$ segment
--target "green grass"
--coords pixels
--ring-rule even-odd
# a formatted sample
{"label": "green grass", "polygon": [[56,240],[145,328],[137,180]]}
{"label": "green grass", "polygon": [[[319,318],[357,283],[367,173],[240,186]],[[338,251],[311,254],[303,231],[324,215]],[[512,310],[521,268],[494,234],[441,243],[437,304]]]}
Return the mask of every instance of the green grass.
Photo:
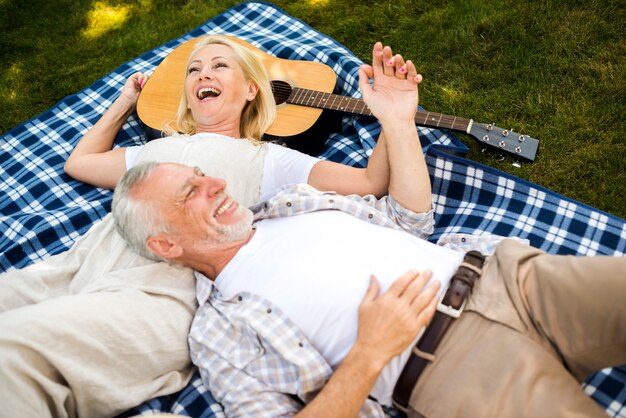
{"label": "green grass", "polygon": [[[420,89],[420,103],[428,110],[465,117],[526,133],[542,141],[536,162],[517,168],[491,154],[483,154],[479,145],[468,137],[461,137],[470,147],[469,158],[503,170],[610,213],[626,218],[626,142],[624,138],[626,113],[626,6],[623,1],[568,1],[522,2],[510,0],[393,1],[281,0],[274,4],[343,44],[364,60],[369,61],[371,45],[379,39],[415,62],[425,79]],[[0,0],[0,134],[52,107],[57,101],[86,87],[124,62],[189,31],[238,2],[221,0],[159,1]]]}

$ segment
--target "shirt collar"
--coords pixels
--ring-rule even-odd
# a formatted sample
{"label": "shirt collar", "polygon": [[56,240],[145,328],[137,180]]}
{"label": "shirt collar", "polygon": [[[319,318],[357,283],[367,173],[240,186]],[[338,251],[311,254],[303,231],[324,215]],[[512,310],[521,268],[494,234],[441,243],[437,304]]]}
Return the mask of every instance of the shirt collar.
{"label": "shirt collar", "polygon": [[196,279],[196,296],[199,306],[203,305],[208,299],[214,287],[213,281],[198,271],[193,271]]}
{"label": "shirt collar", "polygon": [[[280,191],[273,197],[264,202],[259,203],[250,207],[250,208],[254,214],[254,220],[257,221],[263,218],[268,209],[281,202],[281,199],[284,200],[286,195],[287,197],[292,195],[299,196],[303,194],[314,194],[319,192],[307,184],[294,184],[281,187]],[[215,286],[213,281],[198,271],[193,271],[196,278],[196,297],[199,305],[203,305],[207,301],[214,290],[220,292]]]}

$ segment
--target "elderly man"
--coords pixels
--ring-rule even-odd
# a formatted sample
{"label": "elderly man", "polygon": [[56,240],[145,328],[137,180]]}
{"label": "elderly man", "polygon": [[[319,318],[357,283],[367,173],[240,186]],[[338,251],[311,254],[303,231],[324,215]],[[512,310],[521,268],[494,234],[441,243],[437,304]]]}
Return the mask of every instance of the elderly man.
{"label": "elderly man", "polygon": [[[332,416],[382,416],[393,403],[414,416],[442,417],[457,416],[604,416],[603,412],[579,387],[585,375],[604,367],[626,363],[626,309],[621,301],[626,290],[626,257],[555,257],[508,239],[500,242],[485,264],[479,252],[464,253],[432,244],[422,238],[432,230],[432,211],[419,206],[411,188],[391,188],[391,195],[380,200],[320,192],[305,185],[292,186],[250,210],[239,205],[226,193],[224,180],[205,176],[196,168],[175,164],[148,164],[131,169],[116,188],[113,209],[119,231],[137,251],[195,269],[199,307],[189,335],[191,355],[209,389],[222,404],[228,417],[289,415]],[[435,317],[421,334],[445,288],[449,287]]]}

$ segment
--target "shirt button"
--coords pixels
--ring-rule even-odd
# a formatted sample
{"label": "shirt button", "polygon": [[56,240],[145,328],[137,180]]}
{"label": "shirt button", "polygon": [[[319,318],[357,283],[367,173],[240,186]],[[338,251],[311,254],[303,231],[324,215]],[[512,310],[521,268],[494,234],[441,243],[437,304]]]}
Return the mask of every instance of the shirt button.
{"label": "shirt button", "polygon": [[265,311],[269,314],[273,311],[271,310],[273,309],[269,308]]}
{"label": "shirt button", "polygon": [[238,296],[237,300],[238,298],[238,301],[242,301],[243,300],[242,296]]}
{"label": "shirt button", "polygon": [[334,203],[334,199],[329,199],[329,203],[332,203],[330,204]]}
{"label": "shirt button", "polygon": [[301,341],[300,343],[299,341],[298,346],[302,348],[304,345]]}
{"label": "shirt button", "polygon": [[369,219],[373,219],[374,215],[370,213],[368,216]]}
{"label": "shirt button", "polygon": [[466,238],[464,236],[462,239],[461,237],[461,242],[465,243],[466,242]]}
{"label": "shirt button", "polygon": [[291,207],[292,205],[292,203],[291,202],[287,202],[286,205],[287,207]]}

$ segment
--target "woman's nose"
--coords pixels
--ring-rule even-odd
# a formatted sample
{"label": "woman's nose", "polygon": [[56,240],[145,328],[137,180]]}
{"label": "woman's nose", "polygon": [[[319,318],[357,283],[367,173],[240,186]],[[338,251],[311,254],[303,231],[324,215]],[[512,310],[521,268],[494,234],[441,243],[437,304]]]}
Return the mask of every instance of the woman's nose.
{"label": "woman's nose", "polygon": [[205,79],[203,78],[211,79],[212,77],[212,72],[210,68],[205,67],[201,69],[201,70],[199,73],[200,79]]}

